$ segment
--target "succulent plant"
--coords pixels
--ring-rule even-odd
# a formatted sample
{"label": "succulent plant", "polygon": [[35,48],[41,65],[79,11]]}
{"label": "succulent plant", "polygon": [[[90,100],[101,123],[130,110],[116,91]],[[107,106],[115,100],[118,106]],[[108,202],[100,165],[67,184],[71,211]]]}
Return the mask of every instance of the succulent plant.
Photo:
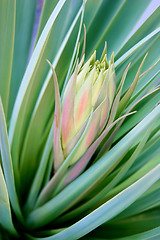
{"label": "succulent plant", "polygon": [[[0,0],[0,96],[0,147],[1,151],[0,160],[0,239],[69,240],[74,239],[154,239],[160,236],[159,192],[160,174],[160,90],[160,60],[160,22],[159,18],[160,6],[133,34],[131,31],[150,1],[139,0],[138,9],[136,1],[83,1],[64,0],[48,1],[41,1],[43,7],[34,45],[32,37],[34,28],[33,21],[36,15],[37,2],[30,0]],[[85,25],[83,34],[82,27],[83,21]]]}

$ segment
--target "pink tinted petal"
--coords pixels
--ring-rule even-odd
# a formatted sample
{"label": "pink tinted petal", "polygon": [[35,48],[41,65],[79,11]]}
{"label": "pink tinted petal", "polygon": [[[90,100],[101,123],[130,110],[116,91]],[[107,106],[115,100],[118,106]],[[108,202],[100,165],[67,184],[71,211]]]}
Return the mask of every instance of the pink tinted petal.
{"label": "pink tinted petal", "polygon": [[133,113],[128,113],[124,115],[119,118],[114,122],[107,128],[105,128],[105,129],[99,137],[94,142],[88,149],[78,162],[71,168],[65,179],[63,183],[63,186],[66,186],[68,184],[81,174],[87,165],[97,148],[104,138],[115,125],[118,122],[124,118],[136,112],[131,112]]}
{"label": "pink tinted petal", "polygon": [[63,148],[65,149],[76,133],[74,119],[74,106],[76,90],[76,80],[77,76],[78,64],[70,80],[70,84],[64,98],[63,104],[62,115],[62,140]]}
{"label": "pink tinted petal", "polygon": [[82,95],[81,100],[80,98],[79,105],[77,110],[78,112],[78,119],[80,120],[83,116],[83,114],[86,108],[87,104],[89,100],[89,93],[86,89]]}
{"label": "pink tinted petal", "polygon": [[93,113],[91,121],[85,136],[82,143],[80,145],[77,151],[75,156],[74,156],[72,160],[71,165],[73,164],[81,158],[83,154],[87,151],[88,148],[92,143],[98,136],[100,131],[100,127],[101,115],[105,106],[105,101],[103,101],[99,106]]}
{"label": "pink tinted petal", "polygon": [[79,90],[76,95],[75,106],[75,124],[77,132],[80,130],[86,121],[91,111],[92,107],[92,89],[95,72],[97,70],[93,69],[92,69],[90,73],[87,76],[85,81],[82,86]]}
{"label": "pink tinted petal", "polygon": [[97,117],[98,118],[94,119],[87,134],[85,142],[86,144],[86,148],[88,148],[95,138],[96,137],[99,126],[99,118]]}
{"label": "pink tinted petal", "polygon": [[84,124],[84,125],[80,130],[75,136],[72,140],[67,146],[68,147],[66,147],[64,152],[65,156],[69,156],[68,155],[74,147],[80,138],[84,131],[87,123]]}

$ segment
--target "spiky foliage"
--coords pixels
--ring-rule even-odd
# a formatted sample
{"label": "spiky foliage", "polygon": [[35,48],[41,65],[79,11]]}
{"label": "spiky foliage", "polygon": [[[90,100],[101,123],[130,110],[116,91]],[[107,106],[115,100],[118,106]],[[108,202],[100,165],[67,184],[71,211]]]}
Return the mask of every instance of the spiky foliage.
{"label": "spiky foliage", "polygon": [[[160,30],[160,6],[134,34],[130,35],[131,31],[146,8],[150,1],[139,0],[137,8],[137,1],[98,1],[88,0],[85,4],[80,1],[67,0],[45,1],[43,7],[39,28],[33,53],[30,58],[30,47],[32,39],[33,25],[36,9],[36,1],[20,0],[0,0],[0,34],[1,38],[0,49],[0,92],[2,101],[0,101],[0,146],[1,150],[0,169],[0,239],[80,239],[153,239],[160,236],[160,192],[159,188],[160,178],[160,108],[158,104],[160,99],[159,85],[160,81],[160,63],[156,61],[160,58]],[[84,90],[89,91],[88,101],[83,109],[79,108],[84,97]],[[83,21],[86,27],[86,52],[83,41],[85,34],[81,30]],[[108,45],[107,58],[112,60],[108,64],[105,53],[107,44],[100,58],[105,40]],[[90,56],[96,50],[99,61],[95,61],[95,55]],[[114,50],[115,60],[110,56]],[[81,122],[78,116],[76,111],[80,112]],[[46,62],[46,58],[51,62],[50,66]],[[100,111],[96,110],[104,104]],[[93,122],[97,123],[95,130]],[[80,62],[76,65],[78,57]],[[82,58],[79,56],[82,50]]]}

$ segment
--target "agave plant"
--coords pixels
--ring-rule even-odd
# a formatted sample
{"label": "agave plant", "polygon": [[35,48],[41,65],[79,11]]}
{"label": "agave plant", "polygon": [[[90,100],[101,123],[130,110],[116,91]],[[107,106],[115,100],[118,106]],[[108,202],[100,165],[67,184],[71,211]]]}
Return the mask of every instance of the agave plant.
{"label": "agave plant", "polygon": [[[137,8],[137,2],[128,0],[108,1],[80,1],[68,0],[44,1],[37,33],[34,37],[34,20],[37,16],[37,2],[25,0],[0,0],[0,95],[0,147],[1,151],[0,162],[0,239],[46,239],[50,240],[65,239],[160,239],[160,128],[160,93],[159,89],[160,81],[160,21],[159,17],[160,7],[156,9],[133,34],[132,30],[147,7],[150,1],[139,0]],[[85,23],[84,32],[82,27]]]}

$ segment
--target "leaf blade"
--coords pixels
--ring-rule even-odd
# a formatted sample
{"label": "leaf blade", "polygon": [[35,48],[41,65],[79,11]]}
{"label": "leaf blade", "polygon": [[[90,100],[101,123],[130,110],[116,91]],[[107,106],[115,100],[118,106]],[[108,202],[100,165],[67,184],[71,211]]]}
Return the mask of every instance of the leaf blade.
{"label": "leaf blade", "polygon": [[0,34],[1,38],[0,51],[0,80],[1,78],[0,85],[0,93],[4,107],[5,115],[7,116],[9,97],[10,86],[11,78],[12,65],[13,57],[14,40],[15,30],[15,19],[16,5],[16,1],[14,0],[3,0],[1,1],[0,2]]}
{"label": "leaf blade", "polygon": [[7,131],[6,125],[4,112],[1,100],[0,98],[0,138],[1,155],[2,157],[2,163],[4,171],[5,178],[10,200],[11,202],[11,204],[18,218],[22,221],[23,219],[19,204],[19,203],[16,191],[14,177],[13,169],[11,156],[9,148],[9,145]]}
{"label": "leaf blade", "polygon": [[9,232],[14,235],[17,235],[17,232],[14,227],[11,217],[11,211],[10,207],[8,194],[6,185],[2,170],[0,164],[0,217],[0,225],[4,228]]}

